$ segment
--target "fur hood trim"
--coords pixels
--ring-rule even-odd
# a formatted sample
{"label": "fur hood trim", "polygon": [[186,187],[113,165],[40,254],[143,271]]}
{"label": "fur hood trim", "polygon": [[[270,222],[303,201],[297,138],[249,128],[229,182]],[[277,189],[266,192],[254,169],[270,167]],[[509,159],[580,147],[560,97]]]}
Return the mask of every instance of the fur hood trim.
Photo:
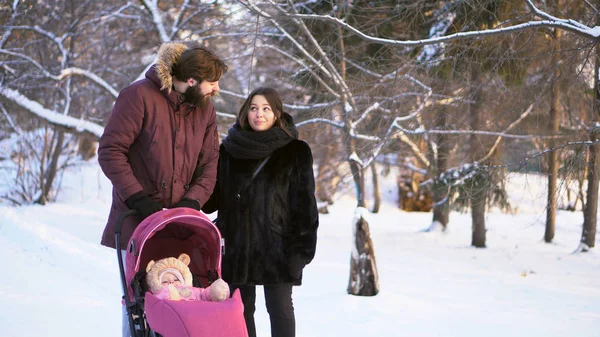
{"label": "fur hood trim", "polygon": [[170,93],[172,89],[173,83],[172,67],[179,59],[184,51],[188,48],[186,44],[178,42],[168,42],[170,43],[165,43],[160,46],[158,53],[155,71],[158,78],[161,84],[161,90],[167,90],[167,93]]}
{"label": "fur hood trim", "polygon": [[192,286],[192,275],[188,266],[191,261],[189,255],[183,253],[178,258],[170,257],[161,259],[155,262],[154,260],[149,262],[146,268],[147,275],[146,276],[146,281],[152,293],[156,293],[163,288],[161,278],[164,274],[164,272],[175,269],[181,274],[183,278],[181,281],[182,285]]}

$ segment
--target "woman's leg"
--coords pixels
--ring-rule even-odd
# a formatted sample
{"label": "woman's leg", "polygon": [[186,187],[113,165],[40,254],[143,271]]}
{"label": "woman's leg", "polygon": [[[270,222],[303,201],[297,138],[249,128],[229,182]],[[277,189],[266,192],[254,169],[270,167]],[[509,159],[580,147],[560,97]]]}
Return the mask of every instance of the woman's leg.
{"label": "woman's leg", "polygon": [[295,337],[295,320],[294,309],[292,301],[292,290],[293,286],[290,282],[285,284],[269,285],[265,285],[264,288],[266,307],[270,317],[271,327],[271,337]]}
{"label": "woman's leg", "polygon": [[[254,318],[255,309],[256,291],[256,286],[240,286],[236,288],[240,289],[240,293],[244,307],[244,316],[247,329],[249,337],[256,337],[256,330]],[[231,294],[235,289],[235,288],[231,288]]]}

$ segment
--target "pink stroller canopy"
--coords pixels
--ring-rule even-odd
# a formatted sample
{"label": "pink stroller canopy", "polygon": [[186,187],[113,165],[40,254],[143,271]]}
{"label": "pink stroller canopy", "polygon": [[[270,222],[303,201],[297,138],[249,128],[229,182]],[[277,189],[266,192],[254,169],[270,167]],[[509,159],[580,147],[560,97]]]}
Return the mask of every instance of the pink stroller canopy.
{"label": "pink stroller canopy", "polygon": [[136,228],[128,245],[126,257],[126,269],[125,274],[129,296],[133,301],[133,293],[131,289],[131,283],[138,270],[145,270],[149,261],[172,256],[176,257],[183,253],[187,253],[191,257],[190,270],[199,280],[203,287],[208,286],[208,276],[210,272],[216,272],[220,277],[221,271],[222,249],[221,236],[219,230],[205,214],[188,208],[174,208],[160,211],[148,217]]}

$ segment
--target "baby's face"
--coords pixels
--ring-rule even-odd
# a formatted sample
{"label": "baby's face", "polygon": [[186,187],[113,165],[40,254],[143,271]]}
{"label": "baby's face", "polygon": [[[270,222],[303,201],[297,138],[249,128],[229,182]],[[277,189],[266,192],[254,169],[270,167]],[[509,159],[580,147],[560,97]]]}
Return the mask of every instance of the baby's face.
{"label": "baby's face", "polygon": [[163,276],[161,281],[162,285],[163,286],[167,286],[171,284],[175,286],[181,285],[181,281],[175,275],[171,273],[165,273]]}

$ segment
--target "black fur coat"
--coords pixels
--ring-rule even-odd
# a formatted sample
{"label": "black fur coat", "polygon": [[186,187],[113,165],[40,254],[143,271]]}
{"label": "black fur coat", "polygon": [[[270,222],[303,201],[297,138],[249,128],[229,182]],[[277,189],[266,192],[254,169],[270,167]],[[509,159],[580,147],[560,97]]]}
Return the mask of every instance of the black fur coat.
{"label": "black fur coat", "polygon": [[223,279],[233,285],[240,284],[259,285],[285,283],[301,284],[303,267],[313,259],[316,246],[318,222],[318,212],[314,195],[315,185],[312,164],[312,153],[307,143],[294,139],[290,143],[275,151],[255,178],[251,179],[253,173],[263,159],[238,159],[231,156],[221,144],[216,187],[210,199],[203,207],[203,211],[211,213],[218,209],[217,225],[225,239],[225,253],[223,257],[222,272]]}

